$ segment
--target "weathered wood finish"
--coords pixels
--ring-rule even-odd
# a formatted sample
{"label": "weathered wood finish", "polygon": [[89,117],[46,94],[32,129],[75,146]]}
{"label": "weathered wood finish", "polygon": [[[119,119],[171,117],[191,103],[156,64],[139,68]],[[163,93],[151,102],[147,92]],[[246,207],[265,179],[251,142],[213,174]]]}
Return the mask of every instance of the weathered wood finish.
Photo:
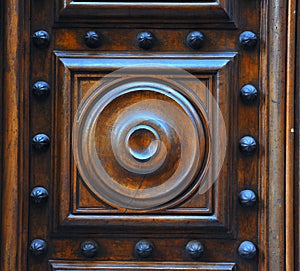
{"label": "weathered wood finish", "polygon": [[299,137],[300,131],[300,36],[299,32],[300,26],[300,5],[297,6],[296,21],[296,35],[295,40],[296,44],[295,49],[295,69],[296,67],[295,74],[295,79],[296,77],[295,84],[295,111],[296,109],[295,120],[296,133],[295,140],[295,156],[294,167],[295,171],[294,184],[294,201],[293,203],[295,216],[294,217],[294,224],[293,228],[295,229],[293,238],[294,242],[294,256],[295,268],[296,270],[300,268],[300,223],[299,219],[300,215],[300,184],[299,180],[300,176],[300,143],[299,145],[300,139],[300,135]]}
{"label": "weathered wood finish", "polygon": [[[106,3],[70,1],[4,0],[0,32],[4,38],[1,42],[1,115],[0,125],[3,132],[0,139],[1,165],[1,258],[0,269],[4,271],[47,270],[171,270],[242,270],[291,271],[299,269],[299,103],[299,65],[299,6],[295,0],[228,1],[172,4],[115,2]],[[193,74],[208,87],[219,104],[224,118],[225,130],[206,133],[209,125],[205,115],[205,95],[193,94],[177,89],[189,102],[199,117],[197,132],[200,138],[195,172],[200,182],[190,182],[166,201],[150,202],[146,209],[119,204],[114,195],[108,198],[90,188],[88,182],[78,174],[72,151],[72,125],[79,105],[92,85],[104,76],[118,69],[145,63],[183,69]],[[218,142],[216,149],[226,143],[226,155],[219,179],[205,194],[199,195],[195,192],[201,185],[212,142]],[[243,50],[238,42],[239,35],[248,29],[258,35],[258,44],[251,50]],[[240,89],[247,84],[251,84],[258,89],[258,98],[247,105],[240,96]],[[248,155],[241,154],[238,141],[245,136],[251,136],[258,144],[256,150]],[[205,35],[199,51],[195,51],[186,44],[186,35],[195,30]],[[143,50],[137,46],[136,37],[140,31],[149,31],[153,36],[153,47]],[[42,29],[50,34],[49,44],[40,49],[31,41],[31,34]],[[42,150],[32,147],[32,137],[40,132],[50,136],[49,148]],[[30,192],[36,187],[44,187],[48,192],[48,199],[39,205],[30,199]],[[258,201],[249,207],[239,203],[239,193],[246,189],[254,191]],[[258,254],[254,256],[254,246],[248,254],[255,259],[242,259],[237,248],[247,239],[254,244]],[[186,244],[192,240],[203,245],[199,259],[195,259],[186,251]],[[134,248],[140,240],[150,241],[152,251],[143,259]],[[42,98],[32,92],[33,85],[40,80],[49,84],[49,93]],[[101,39],[96,48],[86,44],[84,38],[88,31],[96,31]],[[41,251],[40,243],[32,240],[45,240],[46,251]],[[131,149],[146,139],[134,140],[132,136]],[[151,90],[148,96],[152,99],[162,97]],[[154,179],[149,178],[143,189],[156,183]],[[181,108],[175,100],[159,98]],[[99,155],[103,140],[96,141]],[[143,96],[128,99],[135,104]],[[96,244],[97,248],[94,252],[90,244]],[[103,133],[99,124],[97,130]],[[84,253],[82,243],[87,247]]]}
{"label": "weathered wood finish", "polygon": [[23,1],[13,1],[2,1],[1,10],[2,20],[3,26],[1,31],[2,35],[1,43],[2,75],[1,106],[2,125],[1,134],[3,147],[2,152],[1,178],[2,182],[1,191],[1,257],[0,270],[21,270],[26,266],[27,250],[28,216],[28,176],[29,162],[27,158],[28,152],[28,132],[29,128],[28,109],[28,97],[24,91],[27,87],[28,82],[29,62],[29,33],[28,14],[29,5],[24,5]]}
{"label": "weathered wood finish", "polygon": [[172,1],[168,2],[159,1],[155,2],[149,1],[141,2],[135,1],[131,2],[127,1],[112,1],[108,2],[96,1],[83,2],[70,0],[66,1],[60,0],[55,0],[56,10],[55,18],[57,22],[77,23],[82,22],[113,23],[118,22],[127,23],[149,23],[149,21],[158,25],[162,23],[166,25],[174,23],[194,24],[200,22],[203,24],[215,24],[222,28],[227,27],[231,28],[234,27],[234,19],[238,16],[237,13],[239,6],[238,1],[234,0],[221,0],[217,2],[209,1],[188,1],[176,2]]}

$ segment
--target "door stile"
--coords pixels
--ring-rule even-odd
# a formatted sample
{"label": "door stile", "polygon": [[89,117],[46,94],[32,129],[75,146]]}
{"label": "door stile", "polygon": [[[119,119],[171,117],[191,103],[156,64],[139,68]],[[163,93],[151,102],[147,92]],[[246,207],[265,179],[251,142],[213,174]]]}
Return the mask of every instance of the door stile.
{"label": "door stile", "polygon": [[29,35],[28,13],[29,7],[29,1],[13,0],[4,1],[3,23],[4,34],[3,45],[3,87],[2,91],[3,105],[2,109],[3,119],[3,146],[2,155],[3,159],[2,170],[2,189],[1,193],[2,209],[1,214],[2,218],[1,233],[1,259],[0,270],[7,271],[23,270],[26,265],[27,249],[28,217],[28,177],[28,136],[28,118],[29,114],[28,105],[28,75],[29,67],[28,65],[30,40]]}
{"label": "door stile", "polygon": [[296,34],[296,1],[292,0],[288,0],[288,9],[287,44],[287,70],[286,77],[287,75],[286,84],[286,193],[285,197],[286,201],[286,225],[285,229],[286,235],[286,270],[296,270],[295,267],[294,249],[295,245],[294,238],[294,208],[297,207],[294,195],[295,188],[294,181],[295,180],[294,176],[295,158],[294,154],[295,146],[295,102],[294,104],[295,96],[295,56]]}
{"label": "door stile", "polygon": [[286,222],[286,204],[285,200],[287,184],[290,183],[292,177],[290,172],[292,164],[290,164],[292,157],[291,149],[293,145],[291,142],[286,145],[287,141],[286,134],[286,120],[290,124],[294,113],[293,106],[289,103],[289,109],[286,108],[292,97],[288,95],[287,75],[289,62],[287,62],[287,43],[286,45],[288,27],[287,22],[287,9],[288,1],[284,0],[275,0],[273,1],[264,1],[262,10],[261,65],[261,81],[264,98],[262,105],[261,121],[260,125],[263,129],[261,135],[265,154],[262,162],[260,186],[261,189],[260,194],[262,201],[260,205],[260,225],[261,229],[259,238],[261,247],[259,259],[260,263],[260,270],[270,270],[274,271],[287,270],[292,270],[287,268],[286,251],[286,230],[292,230]]}

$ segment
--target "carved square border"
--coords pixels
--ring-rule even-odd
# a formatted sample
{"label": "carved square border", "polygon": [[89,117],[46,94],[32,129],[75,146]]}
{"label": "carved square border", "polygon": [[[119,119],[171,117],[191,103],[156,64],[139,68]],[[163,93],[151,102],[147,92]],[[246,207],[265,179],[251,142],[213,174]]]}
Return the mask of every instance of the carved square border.
{"label": "carved square border", "polygon": [[155,65],[156,63],[160,65],[165,64],[184,69],[194,74],[198,74],[205,77],[211,77],[214,82],[216,91],[215,96],[226,95],[226,103],[222,109],[227,127],[228,141],[229,146],[233,135],[229,124],[234,106],[231,89],[235,87],[237,72],[237,53],[233,52],[227,53],[203,54],[151,55],[151,57],[113,54],[93,54],[82,52],[57,52],[54,55],[55,78],[53,84],[56,90],[53,107],[55,119],[53,129],[53,157],[57,159],[52,160],[54,171],[53,175],[54,185],[54,205],[58,209],[53,209],[54,216],[53,223],[53,232],[76,227],[84,227],[88,224],[91,227],[116,229],[121,226],[137,230],[141,226],[150,228],[167,229],[175,225],[180,229],[188,230],[205,233],[217,233],[222,236],[232,236],[234,232],[231,218],[235,212],[230,199],[233,192],[234,180],[232,170],[229,165],[233,163],[235,147],[229,148],[225,159],[224,167],[226,174],[220,174],[219,179],[213,186],[209,193],[213,197],[206,210],[196,213],[188,211],[177,210],[164,213],[142,214],[120,214],[116,210],[103,212],[96,208],[78,208],[78,203],[76,199],[76,195],[78,188],[78,181],[76,168],[73,161],[71,149],[72,112],[76,111],[80,97],[76,97],[76,91],[70,91],[77,88],[78,80],[84,72],[87,77],[87,71],[92,79],[97,74],[105,74],[120,68],[140,64],[148,61]]}
{"label": "carved square border", "polygon": [[[71,178],[73,180],[72,185],[73,200],[72,203],[72,213],[76,215],[95,214],[120,214],[119,210],[110,206],[96,197],[92,197],[91,192],[85,184],[75,167],[74,162],[71,166],[75,168],[72,170],[73,174]],[[201,195],[199,193],[195,193],[192,197],[185,201],[182,205],[166,209],[166,211],[162,214],[177,214],[182,215],[186,214],[209,215],[213,215],[213,205],[212,200],[214,191],[211,189]],[[94,88],[98,81],[104,80],[105,73],[100,72],[96,73],[90,72],[88,74],[79,71],[74,73],[71,77],[71,81],[73,82],[73,92],[72,102],[71,119],[73,119],[77,108],[82,98],[85,94],[84,88]],[[197,75],[197,79],[203,83],[203,88],[208,89],[212,93],[213,82],[214,80],[213,75],[201,75]],[[198,91],[199,95],[206,96],[200,98],[203,102],[203,106],[207,114],[211,114],[210,105],[210,97],[207,91]],[[178,76],[175,82],[185,82],[190,79],[183,76],[182,78]],[[119,79],[119,75],[114,76],[110,75],[109,80]],[[192,206],[195,201],[197,202],[197,206]]]}

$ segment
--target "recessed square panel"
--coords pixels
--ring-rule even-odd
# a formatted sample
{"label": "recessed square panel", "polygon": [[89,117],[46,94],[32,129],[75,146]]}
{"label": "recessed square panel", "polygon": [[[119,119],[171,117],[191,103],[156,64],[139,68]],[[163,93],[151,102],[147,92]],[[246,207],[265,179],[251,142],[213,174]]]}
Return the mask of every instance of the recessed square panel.
{"label": "recessed square panel", "polygon": [[54,179],[58,210],[53,211],[58,214],[54,222],[54,231],[58,227],[79,226],[90,225],[105,228],[108,224],[110,228],[122,226],[128,228],[142,224],[150,227],[154,225],[165,227],[173,224],[186,230],[188,228],[203,232],[210,228],[218,228],[230,233],[230,218],[234,211],[229,200],[234,180],[228,178],[232,175],[228,166],[234,150],[224,148],[228,143],[232,134],[229,123],[232,102],[231,91],[235,81],[232,74],[236,74],[235,59],[236,53],[184,55],[140,57],[98,54],[54,52],[56,72],[54,85],[56,86],[55,103],[55,125],[53,133],[55,142],[54,157],[58,158],[53,161],[55,170]]}

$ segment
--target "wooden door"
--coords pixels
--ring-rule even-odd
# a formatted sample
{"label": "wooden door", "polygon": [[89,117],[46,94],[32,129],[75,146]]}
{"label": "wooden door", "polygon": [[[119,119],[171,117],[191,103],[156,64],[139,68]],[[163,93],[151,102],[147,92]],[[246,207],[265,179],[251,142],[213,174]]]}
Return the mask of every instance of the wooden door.
{"label": "wooden door", "polygon": [[4,13],[3,72],[3,131],[2,242],[2,270],[185,270],[294,270],[293,229],[296,222],[292,219],[294,192],[294,139],[293,75],[295,64],[289,54],[295,50],[295,1],[226,0],[118,2],[63,0],[26,1],[6,0]]}

